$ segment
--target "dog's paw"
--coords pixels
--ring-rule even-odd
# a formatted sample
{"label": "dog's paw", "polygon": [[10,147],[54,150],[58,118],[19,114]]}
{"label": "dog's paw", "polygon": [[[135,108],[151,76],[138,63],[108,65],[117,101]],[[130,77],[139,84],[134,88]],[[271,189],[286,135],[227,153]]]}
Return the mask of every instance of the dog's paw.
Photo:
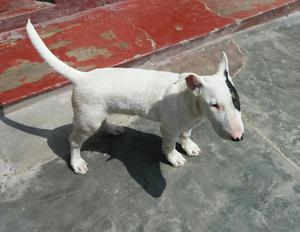
{"label": "dog's paw", "polygon": [[73,169],[76,174],[83,174],[81,175],[87,174],[88,171],[87,162],[81,158],[80,159],[76,159],[71,161],[71,165]]}
{"label": "dog's paw", "polygon": [[173,165],[171,166],[178,167],[182,166],[187,162],[186,160],[182,155],[182,154],[175,150],[171,151],[167,156],[167,160]]}
{"label": "dog's paw", "polygon": [[182,147],[189,157],[190,156],[199,156],[201,151],[197,144],[192,141],[192,140],[188,138],[188,139],[183,140],[181,144]]}

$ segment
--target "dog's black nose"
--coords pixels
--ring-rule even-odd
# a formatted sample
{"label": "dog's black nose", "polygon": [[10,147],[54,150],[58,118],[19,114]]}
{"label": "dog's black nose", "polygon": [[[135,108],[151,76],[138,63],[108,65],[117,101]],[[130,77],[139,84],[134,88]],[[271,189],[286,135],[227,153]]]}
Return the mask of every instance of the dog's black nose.
{"label": "dog's black nose", "polygon": [[232,141],[240,141],[240,139],[238,138],[231,137]]}
{"label": "dog's black nose", "polygon": [[235,137],[231,137],[232,141],[237,141],[235,142],[243,140],[243,135],[239,138],[240,137],[233,138]]}

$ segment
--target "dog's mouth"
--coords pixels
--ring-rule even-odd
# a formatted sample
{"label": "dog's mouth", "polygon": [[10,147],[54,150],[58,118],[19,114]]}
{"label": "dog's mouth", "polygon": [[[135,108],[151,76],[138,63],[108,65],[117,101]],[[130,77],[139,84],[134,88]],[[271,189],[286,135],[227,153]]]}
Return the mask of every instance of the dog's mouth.
{"label": "dog's mouth", "polygon": [[219,124],[211,122],[213,130],[215,131],[217,135],[223,139],[230,141],[238,142],[243,140],[244,136],[244,134],[241,134],[243,135],[239,137],[235,137],[231,135],[231,133]]}
{"label": "dog's mouth", "polygon": [[243,140],[244,139],[244,135],[243,133],[241,137],[235,137],[231,136],[231,134],[224,130],[218,133],[218,135],[222,138],[229,141],[239,142]]}

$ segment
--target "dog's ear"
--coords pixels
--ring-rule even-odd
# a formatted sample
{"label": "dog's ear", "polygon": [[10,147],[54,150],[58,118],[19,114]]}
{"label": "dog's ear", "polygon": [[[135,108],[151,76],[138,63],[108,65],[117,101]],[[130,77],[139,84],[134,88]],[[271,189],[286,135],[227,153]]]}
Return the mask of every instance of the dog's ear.
{"label": "dog's ear", "polygon": [[200,91],[203,86],[204,82],[203,77],[197,75],[193,73],[183,73],[179,75],[179,79],[174,83],[177,83],[183,80],[185,80],[187,86],[189,90],[196,94],[200,92]]}
{"label": "dog's ear", "polygon": [[217,73],[221,75],[228,76],[229,74],[229,67],[228,60],[227,56],[225,52],[222,52],[222,58],[218,66],[218,70]]}

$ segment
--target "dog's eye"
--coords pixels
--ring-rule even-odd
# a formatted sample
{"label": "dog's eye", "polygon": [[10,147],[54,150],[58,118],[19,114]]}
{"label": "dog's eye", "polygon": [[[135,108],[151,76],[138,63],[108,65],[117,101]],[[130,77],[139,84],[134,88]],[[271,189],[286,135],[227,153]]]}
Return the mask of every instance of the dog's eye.
{"label": "dog's eye", "polygon": [[215,104],[211,104],[211,106],[217,109],[219,109],[219,106],[216,102]]}

